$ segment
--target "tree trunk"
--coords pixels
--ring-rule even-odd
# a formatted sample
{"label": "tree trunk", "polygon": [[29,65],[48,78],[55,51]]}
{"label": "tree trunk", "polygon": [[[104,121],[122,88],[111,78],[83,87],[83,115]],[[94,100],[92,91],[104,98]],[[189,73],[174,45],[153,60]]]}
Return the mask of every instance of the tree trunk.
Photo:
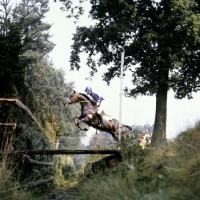
{"label": "tree trunk", "polygon": [[152,139],[152,143],[150,144],[155,147],[160,146],[166,143],[166,128],[167,110],[167,98],[168,88],[167,86],[163,86],[158,89],[156,99],[156,110],[154,126],[153,134]]}
{"label": "tree trunk", "polygon": [[5,102],[9,102],[14,103],[22,109],[27,112],[32,119],[39,127],[43,132],[44,130],[38,121],[32,113],[28,108],[28,107],[25,106],[22,102],[17,99],[2,98],[0,98],[0,101]]}

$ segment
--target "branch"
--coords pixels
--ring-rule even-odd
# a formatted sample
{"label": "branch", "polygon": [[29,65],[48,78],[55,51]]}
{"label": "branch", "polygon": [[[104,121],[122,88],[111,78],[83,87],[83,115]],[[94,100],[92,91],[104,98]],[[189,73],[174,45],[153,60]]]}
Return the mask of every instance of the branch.
{"label": "branch", "polygon": [[34,160],[30,159],[30,163],[28,164],[37,165],[49,166],[53,166],[55,164],[52,162],[46,162]]}
{"label": "branch", "polygon": [[27,112],[32,119],[39,127],[42,131],[44,131],[42,127],[35,117],[28,108],[28,107],[25,106],[22,102],[17,99],[10,99],[4,98],[0,98],[0,101],[6,102],[10,102],[14,103],[22,109]]}
{"label": "branch", "polygon": [[31,181],[29,182],[24,186],[29,187],[35,187],[40,185],[43,184],[47,183],[55,179],[54,178],[52,175],[50,178],[46,179],[42,179],[34,181]]}

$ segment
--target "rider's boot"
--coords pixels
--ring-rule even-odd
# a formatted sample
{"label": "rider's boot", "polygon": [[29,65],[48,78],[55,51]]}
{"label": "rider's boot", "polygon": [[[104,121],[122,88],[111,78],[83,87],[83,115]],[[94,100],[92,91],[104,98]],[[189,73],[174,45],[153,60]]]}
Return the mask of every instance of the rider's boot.
{"label": "rider's boot", "polygon": [[102,127],[103,127],[103,121],[102,116],[98,113],[96,113],[97,116],[99,120],[99,126]]}

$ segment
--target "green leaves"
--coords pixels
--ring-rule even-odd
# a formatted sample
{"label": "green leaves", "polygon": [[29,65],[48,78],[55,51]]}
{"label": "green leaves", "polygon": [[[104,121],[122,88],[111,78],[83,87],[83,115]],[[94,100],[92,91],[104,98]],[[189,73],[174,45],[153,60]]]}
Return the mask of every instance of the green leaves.
{"label": "green leaves", "polygon": [[[195,84],[184,83],[183,79],[187,76],[197,80],[198,73],[194,66],[198,66],[199,60],[198,56],[200,30],[200,20],[198,12],[198,7],[195,1],[189,1],[185,0],[179,1],[168,1],[162,0],[160,3],[156,4],[149,0],[143,1],[118,1],[103,0],[99,1],[91,1],[91,6],[90,15],[93,20],[96,20],[96,24],[89,27],[77,27],[76,32],[73,37],[74,43],[72,46],[72,53],[70,59],[72,70],[81,68],[79,64],[80,60],[79,55],[83,52],[88,53],[88,65],[92,70],[91,74],[97,72],[97,66],[106,65],[110,64],[108,70],[104,75],[103,79],[109,83],[114,76],[119,76],[120,70],[120,54],[122,47],[126,49],[124,70],[140,62],[140,67],[135,68],[134,73],[134,78],[132,82],[136,89],[130,89],[128,95],[133,96],[140,94],[155,94],[159,84],[165,83],[177,93],[177,98],[184,98],[188,92],[196,91],[197,85]],[[178,88],[187,85],[190,89],[183,95],[179,95]],[[92,56],[96,56],[98,53],[100,57],[97,63]],[[170,70],[169,76],[164,75],[167,70]]]}

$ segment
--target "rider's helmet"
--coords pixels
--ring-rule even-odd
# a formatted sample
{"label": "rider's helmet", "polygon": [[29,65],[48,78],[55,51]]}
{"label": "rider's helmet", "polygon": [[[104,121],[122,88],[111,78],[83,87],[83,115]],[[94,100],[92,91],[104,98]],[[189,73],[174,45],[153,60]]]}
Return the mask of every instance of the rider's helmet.
{"label": "rider's helmet", "polygon": [[90,87],[86,87],[85,92],[90,91],[92,92],[92,88]]}

